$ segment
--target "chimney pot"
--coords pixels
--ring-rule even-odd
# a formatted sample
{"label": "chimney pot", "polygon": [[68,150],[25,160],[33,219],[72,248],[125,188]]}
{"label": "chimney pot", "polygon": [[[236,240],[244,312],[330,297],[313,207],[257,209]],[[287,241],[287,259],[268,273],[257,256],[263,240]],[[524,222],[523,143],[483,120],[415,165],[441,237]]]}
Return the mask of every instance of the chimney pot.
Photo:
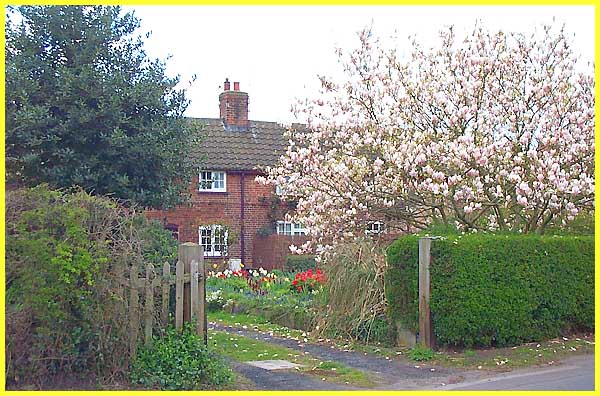
{"label": "chimney pot", "polygon": [[234,91],[238,91],[240,90],[239,83],[240,82],[234,82]]}
{"label": "chimney pot", "polygon": [[230,83],[228,79],[229,78],[226,78],[224,84],[224,91],[229,91],[230,89]]}

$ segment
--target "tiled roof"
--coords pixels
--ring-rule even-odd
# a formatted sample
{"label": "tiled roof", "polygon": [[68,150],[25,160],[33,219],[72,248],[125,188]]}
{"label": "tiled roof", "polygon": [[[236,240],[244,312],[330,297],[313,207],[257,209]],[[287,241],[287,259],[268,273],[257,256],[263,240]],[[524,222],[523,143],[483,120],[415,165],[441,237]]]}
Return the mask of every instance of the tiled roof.
{"label": "tiled roof", "polygon": [[287,128],[275,122],[250,121],[249,128],[242,130],[235,127],[225,127],[221,119],[195,119],[203,126],[201,133],[205,136],[201,144],[201,164],[204,169],[219,170],[252,170],[261,169],[267,166],[273,166],[285,151],[287,146],[287,141],[283,134]]}

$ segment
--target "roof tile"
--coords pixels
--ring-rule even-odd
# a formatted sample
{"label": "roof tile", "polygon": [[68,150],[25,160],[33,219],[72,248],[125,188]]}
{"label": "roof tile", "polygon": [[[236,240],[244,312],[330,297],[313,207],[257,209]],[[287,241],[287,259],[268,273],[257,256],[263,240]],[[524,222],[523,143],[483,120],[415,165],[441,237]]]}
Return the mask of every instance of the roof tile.
{"label": "roof tile", "polygon": [[244,130],[233,127],[226,127],[220,119],[197,119],[202,126],[201,133],[205,136],[199,153],[191,153],[195,156],[201,155],[203,168],[218,170],[255,170],[274,165],[287,148],[287,141],[284,135],[286,127],[275,122],[250,121],[250,127]]}

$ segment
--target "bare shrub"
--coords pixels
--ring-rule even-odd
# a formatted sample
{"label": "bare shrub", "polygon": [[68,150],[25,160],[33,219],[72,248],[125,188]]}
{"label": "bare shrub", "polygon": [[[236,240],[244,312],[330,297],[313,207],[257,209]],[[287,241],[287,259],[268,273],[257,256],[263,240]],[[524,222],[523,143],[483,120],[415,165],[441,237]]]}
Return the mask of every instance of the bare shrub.
{"label": "bare shrub", "polygon": [[375,322],[384,316],[386,311],[386,304],[384,286],[384,276],[386,265],[384,249],[369,239],[364,239],[351,243],[339,244],[325,256],[322,265],[328,279],[323,289],[315,322],[316,326],[314,331],[321,335],[333,334],[353,339],[360,338],[367,342],[371,340]]}

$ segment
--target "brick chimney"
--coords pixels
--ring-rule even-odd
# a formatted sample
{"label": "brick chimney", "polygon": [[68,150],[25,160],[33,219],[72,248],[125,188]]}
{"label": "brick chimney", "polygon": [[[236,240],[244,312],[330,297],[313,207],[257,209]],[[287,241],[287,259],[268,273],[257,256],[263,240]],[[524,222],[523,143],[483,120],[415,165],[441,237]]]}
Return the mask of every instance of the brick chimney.
{"label": "brick chimney", "polygon": [[226,127],[234,127],[234,129],[246,129],[249,127],[248,112],[248,93],[239,91],[239,82],[234,82],[234,91],[230,90],[230,83],[227,78],[224,83],[224,91],[219,96],[220,117]]}

